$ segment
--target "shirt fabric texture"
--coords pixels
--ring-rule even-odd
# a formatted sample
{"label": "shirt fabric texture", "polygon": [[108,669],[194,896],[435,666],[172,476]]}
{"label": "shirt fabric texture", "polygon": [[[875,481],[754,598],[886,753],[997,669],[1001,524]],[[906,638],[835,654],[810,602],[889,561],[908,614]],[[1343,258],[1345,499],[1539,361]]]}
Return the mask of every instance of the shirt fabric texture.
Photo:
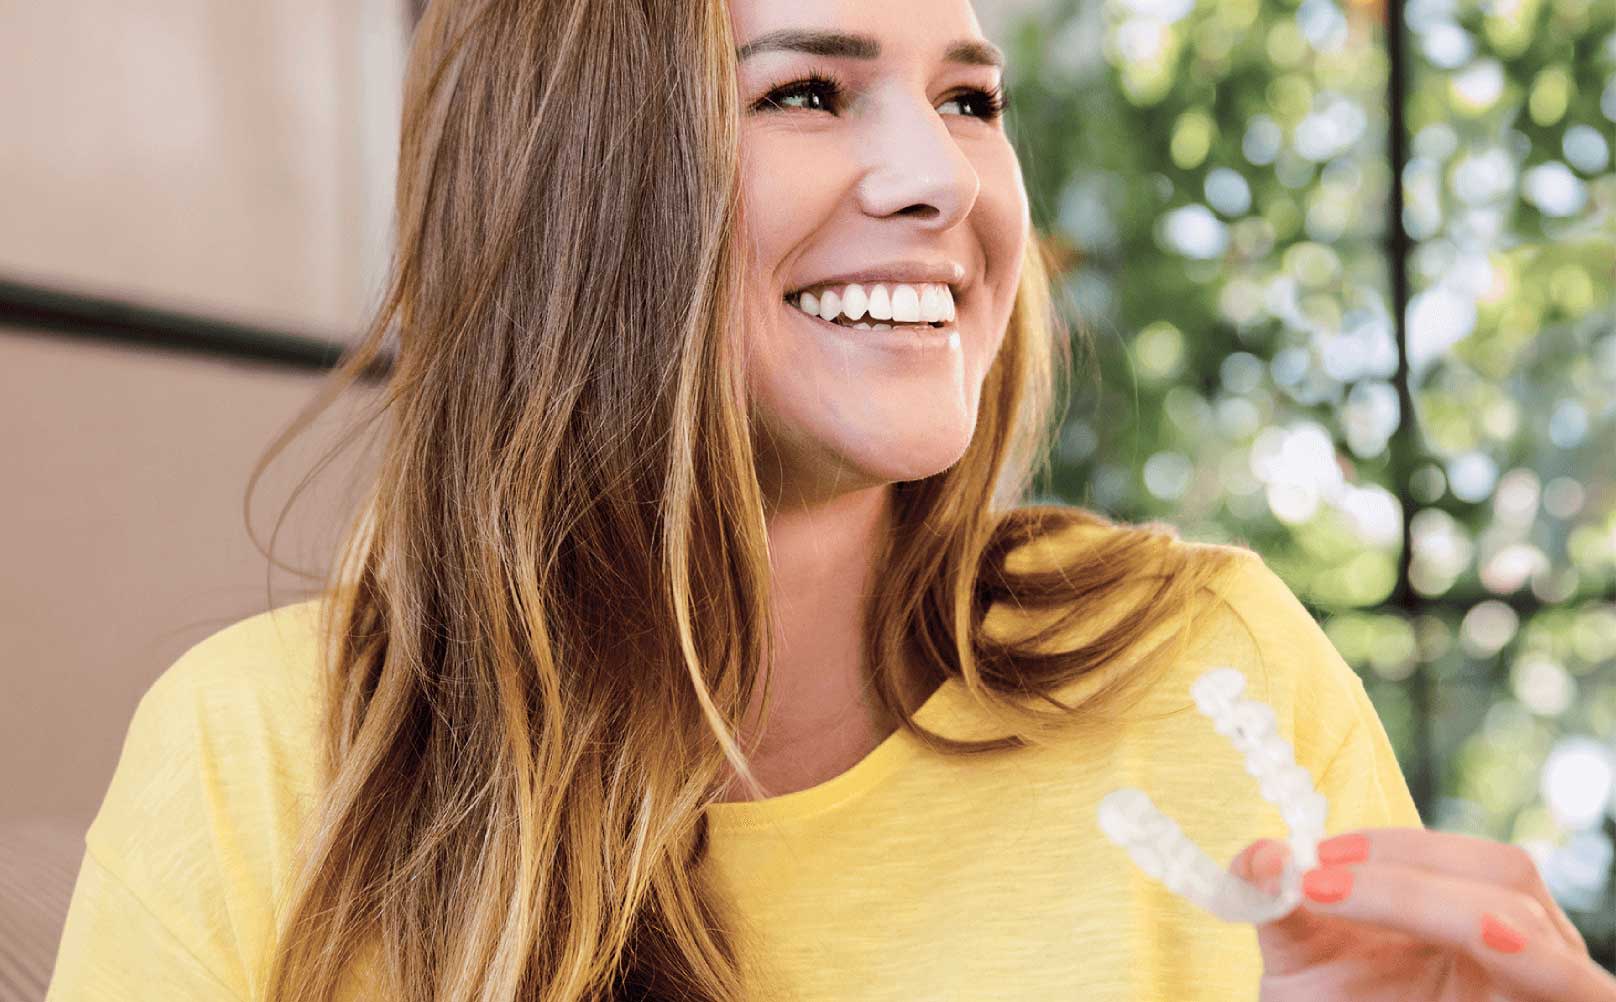
{"label": "shirt fabric texture", "polygon": [[[1261,963],[1253,925],[1222,922],[1145,875],[1098,827],[1097,804],[1117,786],[1139,787],[1221,866],[1256,839],[1287,835],[1279,810],[1263,800],[1239,753],[1194,707],[1188,688],[1205,670],[1230,665],[1247,676],[1246,695],[1274,708],[1279,729],[1329,802],[1326,836],[1363,828],[1422,826],[1386,733],[1360,681],[1293,593],[1252,550],[1228,546],[1239,558],[1201,597],[1210,603],[1186,653],[1120,719],[1080,730],[1055,744],[957,758],[934,753],[901,728],[850,769],[813,787],[764,800],[711,805],[706,866],[724,893],[757,997],[818,1002],[1037,1000],[1220,1002],[1257,999]],[[196,644],[162,674],[137,706],[109,791],[89,831],[46,1002],[142,999],[253,1002],[261,998],[279,892],[293,872],[296,841],[318,795],[317,599],[245,618]],[[917,709],[917,721],[950,737],[998,737],[962,683],[949,680]],[[1125,664],[1087,675],[1058,694],[1069,703]],[[988,626],[1014,630],[1023,613],[995,606]],[[1014,555],[1023,561],[1066,544],[1050,538]],[[364,971],[354,971],[347,994],[364,999]],[[1096,610],[1084,632],[1110,626],[1105,610]]]}

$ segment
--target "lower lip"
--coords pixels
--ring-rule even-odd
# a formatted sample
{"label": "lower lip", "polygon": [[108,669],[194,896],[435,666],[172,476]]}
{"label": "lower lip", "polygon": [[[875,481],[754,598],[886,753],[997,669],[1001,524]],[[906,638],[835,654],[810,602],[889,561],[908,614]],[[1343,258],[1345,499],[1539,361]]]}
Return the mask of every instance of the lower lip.
{"label": "lower lip", "polygon": [[933,351],[960,348],[959,329],[950,322],[941,327],[894,327],[888,330],[858,329],[831,322],[810,314],[787,302],[782,304],[785,309],[818,329],[835,335],[844,341],[862,346],[902,351]]}

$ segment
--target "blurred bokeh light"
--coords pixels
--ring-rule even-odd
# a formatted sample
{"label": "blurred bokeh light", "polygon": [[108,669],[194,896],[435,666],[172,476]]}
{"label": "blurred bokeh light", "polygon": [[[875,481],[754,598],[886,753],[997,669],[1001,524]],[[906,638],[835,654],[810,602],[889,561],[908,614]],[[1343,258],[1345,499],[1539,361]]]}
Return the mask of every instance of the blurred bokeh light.
{"label": "blurred bokeh light", "polygon": [[[1047,492],[1127,518],[1165,518],[1192,537],[1257,547],[1317,615],[1362,678],[1386,723],[1427,825],[1518,843],[1534,855],[1566,910],[1610,965],[1616,956],[1616,794],[1616,168],[1616,5],[1608,2],[1412,2],[1110,0],[1016,4],[1002,31],[1011,43],[1012,131],[1027,171],[1035,215],[1063,266],[1062,309],[1094,342],[1071,383],[1075,394]],[[1389,33],[1400,15],[1404,34],[1396,66]],[[1400,184],[1400,234],[1391,228]]]}

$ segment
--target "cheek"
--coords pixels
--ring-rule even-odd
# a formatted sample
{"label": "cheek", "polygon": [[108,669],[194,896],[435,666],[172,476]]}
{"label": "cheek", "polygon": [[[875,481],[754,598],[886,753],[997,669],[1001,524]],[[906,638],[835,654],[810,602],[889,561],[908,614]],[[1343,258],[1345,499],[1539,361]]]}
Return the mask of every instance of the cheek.
{"label": "cheek", "polygon": [[783,204],[788,182],[778,173],[776,164],[766,157],[743,147],[743,159],[741,191],[743,232],[748,246],[758,264],[773,257],[779,245],[784,243],[786,224],[782,213],[770,209]]}
{"label": "cheek", "polygon": [[[834,162],[822,162],[810,144],[777,142],[765,131],[743,141],[741,175],[742,226],[755,283],[772,287],[777,299],[786,289],[778,287],[785,265],[794,249],[804,244],[833,210],[838,184]],[[771,291],[767,288],[756,288],[757,293]]]}
{"label": "cheek", "polygon": [[746,271],[740,336],[746,346],[744,372],[750,398],[759,406],[758,418],[776,434],[790,437],[797,421],[790,416],[809,405],[797,399],[806,393],[800,359],[801,346],[794,343],[781,321],[785,276],[798,249],[809,244],[834,209],[836,197],[834,164],[819,163],[802,142],[789,142],[761,127],[744,135],[741,146],[741,198],[740,227]]}
{"label": "cheek", "polygon": [[981,189],[976,209],[978,232],[986,261],[986,278],[997,305],[1007,318],[1019,278],[1022,260],[1030,228],[1028,202],[1023,180],[1014,152],[1007,146],[996,155],[979,162]]}
{"label": "cheek", "polygon": [[1015,304],[1030,227],[1025,191],[1012,155],[986,164],[979,163],[981,186],[970,224],[982,255],[983,271],[979,288],[979,306],[972,311],[980,327],[980,336],[975,339],[971,368],[974,379],[984,379],[1003,343]]}

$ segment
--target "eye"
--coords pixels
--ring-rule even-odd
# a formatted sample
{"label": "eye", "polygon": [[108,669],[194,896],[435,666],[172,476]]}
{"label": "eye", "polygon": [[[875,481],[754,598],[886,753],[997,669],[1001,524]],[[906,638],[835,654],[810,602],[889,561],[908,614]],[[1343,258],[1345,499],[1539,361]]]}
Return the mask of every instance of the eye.
{"label": "eye", "polygon": [[[752,106],[753,111],[786,110],[824,111],[837,114],[844,99],[843,87],[836,79],[824,71],[814,69],[806,76],[774,87]],[[1009,98],[1000,85],[990,91],[973,88],[960,91],[945,101],[943,107],[952,104],[961,105],[961,114],[987,121],[997,120],[1009,105]]]}
{"label": "eye", "polygon": [[816,70],[805,77],[773,88],[753,106],[753,110],[776,110],[797,109],[813,111],[828,111],[834,114],[842,99],[842,88],[834,79]]}
{"label": "eye", "polygon": [[1010,100],[1001,87],[995,87],[991,92],[978,89],[970,89],[957,93],[944,104],[959,104],[964,108],[968,106],[976,111],[962,111],[963,114],[989,121],[999,118],[1008,106]]}

